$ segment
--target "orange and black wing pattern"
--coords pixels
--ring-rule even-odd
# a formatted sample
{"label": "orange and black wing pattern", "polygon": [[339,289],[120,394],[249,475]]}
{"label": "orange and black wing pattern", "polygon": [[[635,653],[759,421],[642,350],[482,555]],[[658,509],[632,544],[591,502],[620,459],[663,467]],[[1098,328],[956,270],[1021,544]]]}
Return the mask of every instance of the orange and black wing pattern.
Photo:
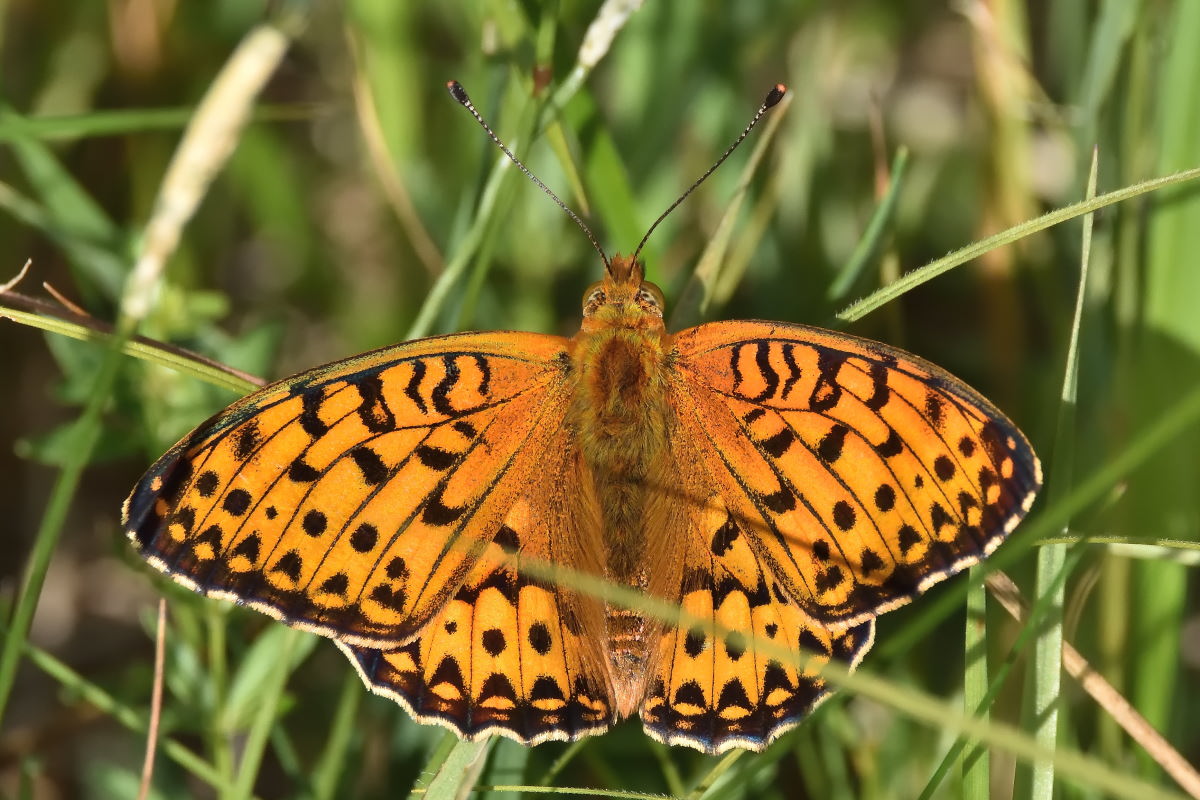
{"label": "orange and black wing pattern", "polygon": [[692,444],[755,556],[787,597],[795,599],[805,614],[843,632],[909,600],[991,552],[1028,512],[1041,482],[1041,466],[1026,439],[1006,417],[979,394],[943,370],[916,357],[878,343],[807,326],[762,322],[717,322],[676,334],[673,391],[681,439]]}
{"label": "orange and black wing pattern", "polygon": [[653,645],[652,670],[639,712],[647,733],[666,744],[685,744],[713,755],[737,747],[760,750],[798,723],[833,690],[817,671],[833,659],[852,669],[872,645],[874,622],[870,619],[836,632],[805,612],[757,557],[743,525],[729,511],[716,493],[680,504],[678,519],[687,520],[672,533],[681,538],[682,568],[675,594],[687,624],[665,627]]}
{"label": "orange and black wing pattern", "polygon": [[499,529],[565,413],[570,394],[562,364],[565,339],[527,333],[454,334],[399,345],[336,362],[271,385],[240,400],[192,432],[155,463],[137,485],[124,508],[125,527],[137,550],[156,568],[198,592],[246,604],[293,625],[354,646],[388,648],[410,641],[454,597]]}
{"label": "orange and black wing pattern", "polygon": [[546,536],[545,524],[554,518],[538,513],[541,501],[521,498],[513,507],[492,544],[484,552],[453,597],[414,641],[392,650],[341,645],[373,692],[395,699],[420,721],[440,724],[472,740],[497,733],[528,745],[550,740],[570,740],[606,731],[616,720],[616,707],[605,667],[602,606],[595,598],[579,596],[561,582],[532,576],[521,568],[535,557],[543,565],[566,558],[566,554],[553,552],[557,536]]}
{"label": "orange and black wing pattern", "polygon": [[556,426],[548,447],[505,516],[499,530],[452,598],[415,640],[397,649],[342,646],[372,690],[400,702],[420,721],[438,723],[470,739],[497,733],[529,745],[548,740],[570,740],[605,731],[616,721],[617,707],[604,653],[604,611],[600,599],[573,591],[570,579],[556,579],[554,569],[559,564],[598,576],[604,573],[594,544],[596,511],[588,502],[589,494],[581,483],[575,439],[568,426]]}

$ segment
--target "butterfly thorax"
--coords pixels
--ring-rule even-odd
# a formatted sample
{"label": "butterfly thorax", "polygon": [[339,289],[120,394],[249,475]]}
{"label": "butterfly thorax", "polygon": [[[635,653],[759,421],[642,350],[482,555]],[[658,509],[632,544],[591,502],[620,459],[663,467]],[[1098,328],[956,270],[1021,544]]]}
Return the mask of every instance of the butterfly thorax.
{"label": "butterfly thorax", "polygon": [[[591,287],[585,297],[583,325],[572,343],[572,359],[578,382],[568,422],[577,431],[582,471],[592,487],[599,511],[600,535],[608,579],[642,590],[648,589],[647,566],[651,561],[645,528],[656,498],[661,496],[657,482],[666,464],[670,432],[666,374],[668,339],[663,322],[661,292],[643,280],[640,263],[617,257],[607,279]],[[638,676],[644,669],[644,619],[615,608],[608,613],[609,656],[617,676]]]}

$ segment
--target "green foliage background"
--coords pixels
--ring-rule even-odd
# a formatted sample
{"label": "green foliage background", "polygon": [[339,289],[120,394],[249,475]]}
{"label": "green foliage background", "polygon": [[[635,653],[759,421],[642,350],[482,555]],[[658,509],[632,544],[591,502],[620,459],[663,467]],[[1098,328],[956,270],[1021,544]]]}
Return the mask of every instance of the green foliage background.
{"label": "green foliage background", "polygon": [[[846,303],[949,251],[1083,197],[1093,146],[1098,147],[1099,192],[1200,164],[1200,4],[1169,0],[943,1],[648,3],[634,12],[546,129],[530,139],[541,106],[571,74],[598,2],[289,2],[126,0],[74,4],[11,0],[0,7],[0,282],[34,260],[20,291],[41,296],[45,280],[100,321],[111,321],[180,133],[236,46],[256,25],[283,22],[293,40],[230,160],[186,230],[141,333],[271,378],[408,337],[425,307],[425,332],[506,328],[571,334],[584,288],[601,274],[599,260],[569,218],[513,172],[481,216],[480,199],[499,153],[443,89],[457,77],[493,126],[594,229],[607,251],[629,252],[650,222],[725,149],[773,83],[786,82],[792,95],[729,230],[721,225],[757,140],[752,140],[661,226],[645,251],[651,277],[678,300],[703,250],[717,242],[725,272],[707,318],[765,318],[833,325]],[[994,742],[940,779],[933,778],[956,733],[846,691],[766,752],[718,760],[651,742],[634,721],[582,744],[525,748],[501,740],[465,773],[442,730],[415,725],[392,703],[367,695],[334,646],[172,587],[138,563],[119,528],[119,505],[146,466],[180,436],[235,397],[188,375],[122,358],[84,477],[60,506],[52,487],[87,439],[73,424],[104,371],[105,347],[0,324],[0,604],[7,634],[39,541],[54,548],[29,638],[8,635],[6,660],[21,652],[13,690],[0,699],[0,794],[15,797],[134,797],[151,690],[154,599],[169,597],[165,698],[154,796],[393,797],[437,773],[457,789],[519,784],[729,797],[1031,797],[1047,775],[1063,798],[1127,791],[1098,773],[1102,767],[1169,792],[1177,788],[1074,682],[1063,681],[1057,742],[1098,766],[1091,781],[1021,766]],[[1188,185],[1107,208],[1096,218],[1079,344],[1078,404],[1063,419],[1062,386],[1082,254],[1079,220],[1022,239],[909,292],[848,329],[908,348],[958,374],[990,397],[1029,433],[1052,478],[1033,520],[1078,503],[1066,535],[1100,539],[1065,549],[1071,570],[1062,607],[1047,616],[1186,758],[1200,759],[1200,623],[1194,578],[1200,511],[1196,420],[1131,473],[1120,457],[1200,385],[1200,200]],[[963,645],[962,577],[929,598],[884,618],[864,671],[887,680],[900,700],[915,687],[957,705],[989,660]],[[992,668],[1011,667],[989,714],[1033,731],[1028,697],[1054,679],[1013,646],[1021,628],[992,607],[984,619]],[[888,186],[888,170],[899,147],[909,155],[893,208],[848,288],[838,284]],[[1029,599],[1034,595],[1037,542],[1017,537],[1007,566]],[[1076,488],[1107,467],[1113,472],[1086,498]],[[436,282],[448,263],[463,268],[457,280]],[[375,129],[387,152],[366,146]]]}

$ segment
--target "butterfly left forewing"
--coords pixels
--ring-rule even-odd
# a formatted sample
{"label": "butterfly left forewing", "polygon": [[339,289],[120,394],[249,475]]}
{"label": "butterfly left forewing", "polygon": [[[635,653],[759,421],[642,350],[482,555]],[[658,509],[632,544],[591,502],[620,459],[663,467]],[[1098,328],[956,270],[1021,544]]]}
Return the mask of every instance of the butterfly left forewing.
{"label": "butterfly left forewing", "polygon": [[805,326],[757,322],[710,323],[676,334],[674,395],[682,437],[705,443],[698,449],[725,500],[746,531],[756,554],[805,612],[840,628],[855,625],[912,597],[992,551],[1026,513],[1042,480],[1038,460],[1020,432],[991,404],[956,378],[923,360],[881,344]]}
{"label": "butterfly left forewing", "polygon": [[525,474],[543,453],[551,430],[561,423],[569,393],[561,363],[565,340],[532,334],[491,333],[445,336],[399,345],[331,364],[277,383],[240,400],[186,437],[149,469],[125,504],[125,526],[134,545],[152,565],[199,592],[248,604],[293,625],[360,645],[396,645],[415,635],[446,602],[497,529]]}

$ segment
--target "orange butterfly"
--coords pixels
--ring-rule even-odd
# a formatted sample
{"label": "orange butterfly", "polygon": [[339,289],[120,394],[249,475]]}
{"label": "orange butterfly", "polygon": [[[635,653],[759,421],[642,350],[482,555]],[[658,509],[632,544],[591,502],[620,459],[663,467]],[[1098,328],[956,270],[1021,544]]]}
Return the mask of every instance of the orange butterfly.
{"label": "orange butterfly", "polygon": [[[268,386],[235,403],[188,435],[148,470],[125,505],[124,519],[133,544],[152,565],[198,592],[246,604],[294,626],[335,639],[372,690],[397,700],[419,721],[443,724],[466,738],[500,734],[528,744],[597,734],[636,712],[653,738],[715,754],[736,747],[760,749],[794,725],[830,691],[817,669],[831,658],[855,666],[872,643],[874,619],[990,553],[1027,512],[1042,481],[1038,460],[1020,431],[983,397],[935,365],[883,344],[803,325],[753,321],[715,322],[671,334],[664,329],[662,292],[648,281],[636,255],[605,260],[606,274],[584,296],[582,329],[571,339],[524,332],[463,333],[408,342],[326,365]],[[670,601],[709,625],[684,628],[597,599],[528,567],[531,562],[565,565]],[[754,120],[783,95],[777,86]],[[475,113],[459,86],[455,97]],[[794,653],[782,661],[763,651]]]}

